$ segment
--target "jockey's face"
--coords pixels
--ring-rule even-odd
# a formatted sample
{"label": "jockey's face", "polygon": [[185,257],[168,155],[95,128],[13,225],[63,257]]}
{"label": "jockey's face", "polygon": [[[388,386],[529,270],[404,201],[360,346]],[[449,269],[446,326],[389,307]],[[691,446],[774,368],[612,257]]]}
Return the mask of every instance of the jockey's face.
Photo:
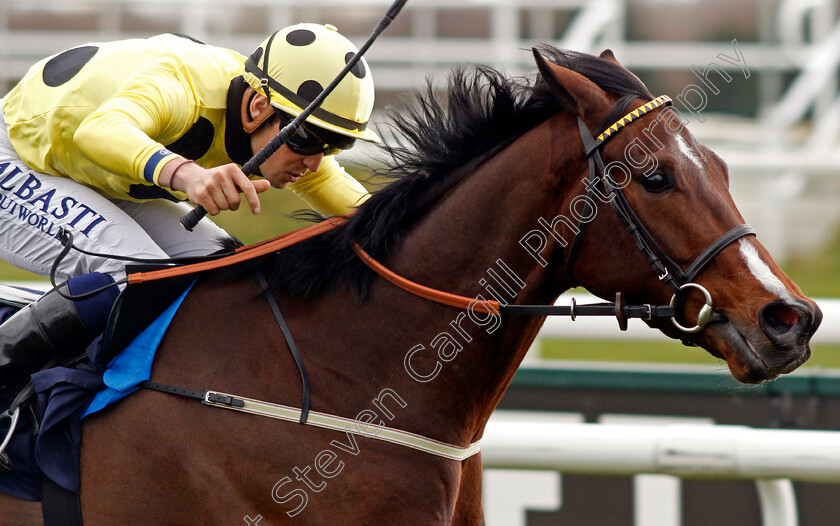
{"label": "jockey's face", "polygon": [[[258,168],[265,179],[269,181],[274,188],[284,188],[287,184],[297,181],[307,173],[317,171],[325,154],[304,155],[296,153],[283,144],[265,163]],[[272,138],[278,134],[282,123],[279,118],[273,118],[251,134],[251,145],[253,153],[259,152]],[[274,111],[268,104],[267,99],[258,94],[251,99],[251,115],[259,115],[266,111]]]}
{"label": "jockey's face", "polygon": [[[307,173],[317,171],[324,156],[323,152],[313,155],[302,155],[294,152],[284,145],[279,148],[267,161],[260,166],[260,172],[271,184],[275,188],[284,188],[287,184],[297,181]],[[251,138],[252,152],[259,152],[279,131],[280,123],[277,121],[263,126],[252,134]]]}

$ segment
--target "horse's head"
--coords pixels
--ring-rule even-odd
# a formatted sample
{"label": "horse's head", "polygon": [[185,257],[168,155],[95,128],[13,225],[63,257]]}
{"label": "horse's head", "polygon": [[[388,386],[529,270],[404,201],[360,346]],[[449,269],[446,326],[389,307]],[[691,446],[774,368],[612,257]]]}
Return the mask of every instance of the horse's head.
{"label": "horse's head", "polygon": [[[574,114],[587,154],[579,153],[579,170],[574,170],[574,182],[568,173],[556,174],[570,186],[560,212],[578,218],[577,228],[568,227],[575,240],[564,248],[566,267],[561,278],[571,285],[577,282],[600,297],[612,300],[620,291],[629,303],[667,305],[675,294],[676,324],[666,317],[647,322],[670,336],[702,347],[715,356],[725,359],[733,376],[741,382],[757,383],[794,370],[810,357],[809,341],[823,317],[818,307],[786,276],[744,222],[728,191],[729,177],[725,162],[716,154],[693,138],[667,98],[639,97],[638,93],[613,93],[590,79],[586,70],[578,72],[548,62],[534,51],[542,78],[555,96]],[[630,76],[607,50],[600,59],[604,67]]]}

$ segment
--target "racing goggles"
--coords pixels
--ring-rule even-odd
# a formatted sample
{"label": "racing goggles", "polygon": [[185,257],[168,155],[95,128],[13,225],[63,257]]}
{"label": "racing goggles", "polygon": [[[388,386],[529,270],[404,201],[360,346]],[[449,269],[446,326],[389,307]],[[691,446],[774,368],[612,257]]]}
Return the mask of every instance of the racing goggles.
{"label": "racing goggles", "polygon": [[[296,154],[307,156],[322,154],[326,156],[335,155],[344,150],[351,148],[355,142],[355,138],[350,137],[308,124],[304,122],[290,138],[286,141],[285,145]],[[289,124],[292,120],[291,116],[275,108],[275,112],[281,120],[281,128]]]}

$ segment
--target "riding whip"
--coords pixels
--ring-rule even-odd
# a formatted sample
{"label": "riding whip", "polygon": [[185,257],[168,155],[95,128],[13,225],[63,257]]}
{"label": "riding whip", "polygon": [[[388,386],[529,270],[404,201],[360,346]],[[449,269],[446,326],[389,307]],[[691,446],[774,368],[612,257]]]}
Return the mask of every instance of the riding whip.
{"label": "riding whip", "polygon": [[[249,176],[253,173],[290,138],[311,114],[339,84],[351,69],[355,66],[375,40],[392,22],[408,0],[396,0],[392,5],[367,40],[348,62],[331,83],[291,122],[280,130],[278,134],[246,163],[242,167],[242,171]],[[188,231],[192,231],[199,221],[206,215],[207,211],[202,206],[198,206],[179,220]]]}

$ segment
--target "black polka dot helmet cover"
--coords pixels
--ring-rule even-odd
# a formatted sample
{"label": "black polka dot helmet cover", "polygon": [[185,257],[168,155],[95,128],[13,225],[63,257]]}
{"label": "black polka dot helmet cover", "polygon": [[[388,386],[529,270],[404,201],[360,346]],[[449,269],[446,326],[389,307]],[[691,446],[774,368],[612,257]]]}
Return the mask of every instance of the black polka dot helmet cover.
{"label": "black polka dot helmet cover", "polygon": [[[297,115],[329,85],[358,49],[333,26],[304,23],[284,28],[262,42],[257,50],[246,60],[244,78],[258,93],[269,94],[272,105],[292,115]],[[379,142],[378,136],[367,127],[374,103],[374,85],[367,62],[362,58],[309,118],[307,122],[337,133],[372,142]]]}

